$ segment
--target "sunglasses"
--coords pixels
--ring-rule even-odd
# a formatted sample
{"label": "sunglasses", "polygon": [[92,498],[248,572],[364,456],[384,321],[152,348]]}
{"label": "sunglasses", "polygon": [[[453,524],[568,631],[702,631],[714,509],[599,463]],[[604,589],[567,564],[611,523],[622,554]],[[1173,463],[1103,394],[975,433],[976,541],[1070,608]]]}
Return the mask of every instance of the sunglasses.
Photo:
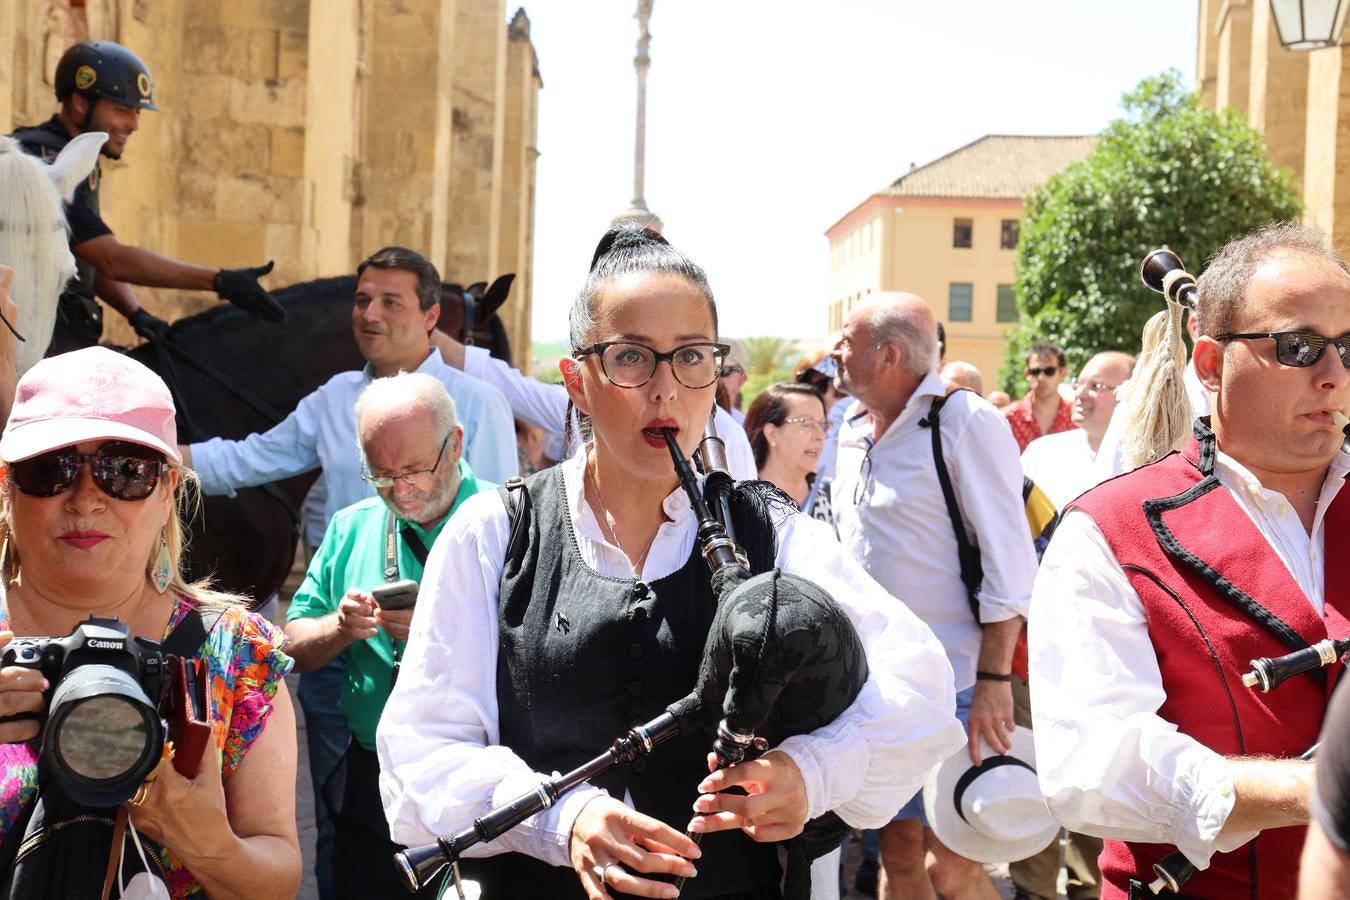
{"label": "sunglasses", "polygon": [[1337,338],[1329,338],[1313,332],[1303,331],[1283,332],[1245,333],[1226,333],[1218,335],[1216,339],[1222,341],[1237,339],[1275,339],[1275,359],[1282,365],[1293,367],[1306,367],[1314,365],[1321,359],[1328,344],[1336,346],[1342,364],[1350,370],[1350,332]]}
{"label": "sunglasses", "polygon": [[166,466],[164,457],[152,449],[136,444],[121,441],[105,443],[92,454],[80,454],[72,447],[51,451],[10,465],[14,483],[20,492],[34,497],[50,497],[63,493],[74,484],[85,463],[90,464],[94,481],[103,492],[114,499],[132,501],[145,499],[153,493]]}
{"label": "sunglasses", "polygon": [[1047,377],[1052,376],[1059,372],[1062,368],[1056,365],[1055,367],[1033,368],[1027,368],[1025,371],[1027,376],[1034,377],[1043,375]]}

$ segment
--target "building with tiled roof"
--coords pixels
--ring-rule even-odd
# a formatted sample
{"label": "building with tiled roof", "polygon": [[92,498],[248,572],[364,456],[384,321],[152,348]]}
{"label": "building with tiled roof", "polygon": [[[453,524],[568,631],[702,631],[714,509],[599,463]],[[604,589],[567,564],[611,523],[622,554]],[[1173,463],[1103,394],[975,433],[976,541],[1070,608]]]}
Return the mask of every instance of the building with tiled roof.
{"label": "building with tiled roof", "polygon": [[970,361],[984,373],[987,390],[992,387],[1002,362],[1004,330],[1018,319],[1012,290],[1015,255],[1024,197],[1054,174],[1091,153],[1097,140],[1095,136],[1034,136],[988,135],[908,172],[849,211],[826,231],[831,251],[829,319],[830,332],[837,332],[850,308],[874,292],[904,290],[924,296],[948,331],[947,359]]}

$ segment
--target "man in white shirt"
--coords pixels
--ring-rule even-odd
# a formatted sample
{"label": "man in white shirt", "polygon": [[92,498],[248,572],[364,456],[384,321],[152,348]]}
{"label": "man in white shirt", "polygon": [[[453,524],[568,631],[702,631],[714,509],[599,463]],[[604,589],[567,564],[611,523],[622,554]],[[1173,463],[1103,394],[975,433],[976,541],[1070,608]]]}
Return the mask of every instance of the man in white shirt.
{"label": "man in white shirt", "polygon": [[[499,483],[517,475],[514,427],[509,406],[497,390],[444,364],[430,346],[429,336],[439,316],[441,281],[435,266],[421,254],[402,247],[386,247],[360,263],[352,319],[353,335],[367,364],[363,370],[340,373],[300,401],[295,410],[272,429],[234,442],[217,438],[180,448],[185,465],[197,471],[203,493],[233,495],[235,489],[269,483],[321,467],[324,477],[324,529],[338,510],[377,494],[362,478],[362,460],[356,435],[355,402],[370,380],[412,370],[431,375],[443,383],[454,402],[463,431],[464,456],[478,477]],[[302,676],[297,695],[305,713],[320,835],[318,870],[321,881],[327,882],[332,831],[320,788],[345,751],[349,739],[346,718],[336,707],[343,687],[341,658]]]}
{"label": "man in white shirt", "polygon": [[[979,549],[984,578],[973,598],[963,583],[956,535],[938,475],[930,423],[934,404],[947,396],[937,372],[937,325],[926,302],[913,294],[882,294],[851,311],[834,354],[840,365],[840,386],[859,400],[862,411],[850,417],[841,429],[833,494],[834,517],[840,538],[873,577],[931,627],[953,663],[959,718],[968,721],[968,754],[979,765],[982,739],[998,753],[1007,753],[1014,715],[1010,679],[1012,653],[1028,606],[1036,560],[1023,509],[1016,442],[999,412],[970,391],[956,391],[945,402],[938,417],[943,458],[966,534]],[[882,832],[882,861],[888,898],[933,896],[991,898],[998,896],[980,865],[950,852],[921,822],[921,804],[909,803]],[[935,861],[925,870],[926,849]]]}
{"label": "man in white shirt", "polygon": [[1193,352],[1197,376],[1215,398],[1211,420],[1199,419],[1186,449],[1094,488],[1071,505],[1044,557],[1035,587],[1030,620],[1030,670],[1039,778],[1053,812],[1067,827],[1107,838],[1101,861],[1104,899],[1139,895],[1153,876],[1151,866],[1175,846],[1201,871],[1181,891],[1196,898],[1293,898],[1314,765],[1295,759],[1316,740],[1330,691],[1325,670],[1297,676],[1267,695],[1247,688],[1239,680],[1252,658],[1277,655],[1350,630],[1346,553],[1324,554],[1350,540],[1350,502],[1342,488],[1350,463],[1332,414],[1350,402],[1350,271],[1316,234],[1287,225],[1269,227],[1221,248],[1199,282],[1201,336]]}
{"label": "man in white shirt", "polygon": [[1131,374],[1135,361],[1133,356],[1119,351],[1107,351],[1093,355],[1073,383],[1073,430],[1049,434],[1032,441],[1023,452],[1021,458],[1023,473],[1039,486],[1058,509],[1101,480],[1096,465],[1097,454],[1117,404],[1115,391]]}

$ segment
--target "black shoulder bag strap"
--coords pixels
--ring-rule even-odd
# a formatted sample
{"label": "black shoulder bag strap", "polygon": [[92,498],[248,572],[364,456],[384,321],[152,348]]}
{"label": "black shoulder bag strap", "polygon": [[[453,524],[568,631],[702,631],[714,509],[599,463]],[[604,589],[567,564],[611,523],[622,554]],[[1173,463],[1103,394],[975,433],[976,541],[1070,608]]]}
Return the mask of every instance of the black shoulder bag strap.
{"label": "black shoulder bag strap", "polygon": [[506,481],[500,488],[503,503],[509,518],[509,540],[504,565],[519,564],[523,554],[525,543],[528,539],[528,527],[522,527],[522,523],[526,521],[532,508],[530,494],[526,487],[526,480],[517,476]]}
{"label": "black shoulder bag strap", "polygon": [[224,612],[224,608],[217,606],[198,606],[192,607],[161,645],[161,652],[181,657],[191,657],[195,656]]}
{"label": "black shoulder bag strap", "polygon": [[932,437],[932,448],[937,474],[957,544],[961,580],[966,589],[968,602],[973,616],[978,624],[980,620],[979,612],[978,591],[983,580],[983,572],[980,551],[970,540],[966,531],[943,454],[939,423],[940,411],[948,398],[944,396],[934,399],[928,415],[919,422],[920,426],[930,428]]}

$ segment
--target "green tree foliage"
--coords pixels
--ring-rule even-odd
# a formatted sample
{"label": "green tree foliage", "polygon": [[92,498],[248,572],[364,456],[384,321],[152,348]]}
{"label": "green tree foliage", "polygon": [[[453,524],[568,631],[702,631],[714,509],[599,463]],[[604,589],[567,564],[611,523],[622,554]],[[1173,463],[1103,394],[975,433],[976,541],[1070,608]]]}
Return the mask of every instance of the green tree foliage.
{"label": "green tree foliage", "polygon": [[1171,247],[1197,276],[1204,261],[1228,240],[1272,221],[1297,218],[1301,207],[1287,171],[1274,171],[1267,160],[1262,137],[1234,110],[1217,111],[1203,107],[1196,96],[1182,88],[1180,73],[1173,70],[1145,80],[1123,97],[1124,116],[1107,127],[1092,155],[1055,176],[1027,198],[1018,251],[1015,288],[1021,324],[1009,333],[1001,386],[1015,396],[1022,392],[1025,351],[1038,339],[1064,347],[1073,373],[1094,353],[1112,348],[1137,353],[1145,320],[1162,308],[1162,299],[1140,283],[1138,266],[1147,252],[1163,244]]}
{"label": "green tree foliage", "polygon": [[788,367],[790,360],[795,354],[795,342],[787,338],[762,336],[745,338],[740,341],[746,353],[747,375],[761,374],[766,375],[780,369]]}

